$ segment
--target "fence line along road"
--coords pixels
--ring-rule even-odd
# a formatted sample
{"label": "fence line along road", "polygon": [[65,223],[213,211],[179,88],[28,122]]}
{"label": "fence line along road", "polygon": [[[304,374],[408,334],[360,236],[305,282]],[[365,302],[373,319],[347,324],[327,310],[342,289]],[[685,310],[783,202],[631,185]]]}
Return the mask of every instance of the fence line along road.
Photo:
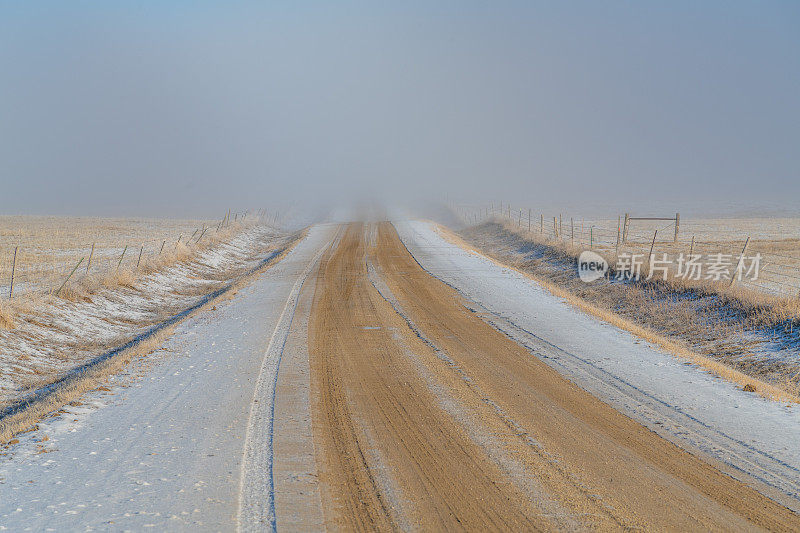
{"label": "fence line along road", "polygon": [[[735,281],[743,286],[772,295],[795,298],[800,294],[800,239],[777,236],[773,238],[756,238],[749,232],[757,230],[748,219],[739,219],[746,223],[742,233],[735,233],[735,229],[723,235],[712,219],[681,222],[680,213],[667,217],[640,217],[625,213],[614,219],[593,219],[559,213],[555,214],[537,213],[531,208],[514,208],[507,202],[481,206],[450,205],[451,209],[464,224],[473,225],[491,221],[503,222],[530,236],[532,240],[556,241],[559,245],[593,249],[601,253],[610,253],[613,259],[623,254],[642,254],[648,258],[650,248],[655,257],[676,263],[680,256],[699,255],[704,258],[717,257],[720,253],[725,260],[730,259],[730,270],[735,273],[743,246],[747,243],[747,258],[759,256],[757,278],[747,277]],[[730,229],[733,222],[725,221],[724,226]],[[800,233],[800,218],[796,224]]]}

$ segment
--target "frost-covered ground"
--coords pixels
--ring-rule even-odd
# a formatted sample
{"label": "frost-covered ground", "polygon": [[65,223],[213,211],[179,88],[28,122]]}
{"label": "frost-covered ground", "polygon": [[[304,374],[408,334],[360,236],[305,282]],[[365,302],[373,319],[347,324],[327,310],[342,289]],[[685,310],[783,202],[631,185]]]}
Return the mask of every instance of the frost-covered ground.
{"label": "frost-covered ground", "polygon": [[[252,414],[270,416],[273,396],[256,385],[275,375],[280,350],[267,350],[267,346],[283,347],[298,282],[308,271],[310,265],[333,236],[332,228],[318,225],[284,258],[239,291],[236,297],[204,311],[180,324],[165,345],[150,356],[137,360],[136,367],[113,379],[108,391],[90,393],[55,416],[39,423],[37,430],[18,436],[20,442],[0,450],[0,530],[17,531],[108,531],[232,531],[236,526],[248,427],[262,419]],[[246,479],[270,481],[267,462],[249,463]],[[270,460],[269,434],[253,434],[253,442]],[[267,485],[258,489],[271,492]]]}
{"label": "frost-covered ground", "polygon": [[193,233],[197,233],[202,227],[216,226],[219,221],[168,219],[31,216],[0,216],[0,297],[8,297],[10,290],[12,267],[14,271],[14,295],[21,296],[35,292],[42,292],[56,289],[80,259],[84,259],[77,274],[84,273],[91,254],[90,272],[95,274],[115,268],[121,258],[121,268],[128,268],[136,264],[141,250],[143,261],[165,250],[171,249],[179,239],[185,243]]}
{"label": "frost-covered ground", "polygon": [[36,301],[18,311],[13,329],[0,329],[0,407],[19,398],[28,391],[52,380],[109,348],[122,344],[147,328],[190,306],[204,295],[226,284],[259,263],[263,259],[287,246],[293,236],[264,225],[246,227],[229,239],[199,251],[189,259],[141,276],[130,286],[100,288],[98,292],[73,300],[49,297]]}
{"label": "frost-covered ground", "polygon": [[459,234],[473,246],[500,261],[514,266],[545,280],[599,308],[615,314],[672,340],[681,342],[696,352],[753,377],[779,387],[792,394],[797,394],[800,371],[800,330],[788,318],[792,314],[779,312],[782,308],[775,306],[755,310],[724,295],[725,286],[698,290],[688,289],[679,284],[639,283],[613,276],[587,284],[579,279],[574,256],[563,253],[550,243],[530,240],[526,236],[499,224],[483,224],[462,229]]}
{"label": "frost-covered ground", "polygon": [[678,444],[702,451],[732,467],[735,474],[748,474],[789,496],[785,503],[797,509],[800,505],[800,410],[795,406],[783,405],[742,390],[645,342],[634,336],[582,313],[516,271],[504,268],[480,254],[460,248],[439,235],[432,224],[421,222],[397,222],[396,226],[403,241],[424,268],[462,293],[478,312],[485,312],[494,325],[528,348],[533,354],[597,396]]}
{"label": "frost-covered ground", "polygon": [[[634,220],[630,222],[626,240],[618,242],[623,219],[590,219],[555,213],[547,215],[531,212],[529,222],[527,210],[495,211],[494,218],[489,210],[468,209],[459,212],[459,224],[475,225],[482,222],[495,221],[504,224],[508,229],[525,234],[530,229],[530,237],[572,245],[580,249],[590,248],[613,255],[639,254],[642,258],[649,254],[651,247],[656,258],[662,259],[666,253],[674,273],[680,255],[696,254],[701,256],[700,262],[708,264],[720,258],[728,272],[733,271],[748,237],[747,257],[759,256],[757,276],[750,270],[739,284],[754,290],[771,295],[794,298],[800,294],[800,218],[683,218],[680,222],[677,242],[673,242],[675,231],[674,221]],[[708,273],[706,265],[704,275]]]}

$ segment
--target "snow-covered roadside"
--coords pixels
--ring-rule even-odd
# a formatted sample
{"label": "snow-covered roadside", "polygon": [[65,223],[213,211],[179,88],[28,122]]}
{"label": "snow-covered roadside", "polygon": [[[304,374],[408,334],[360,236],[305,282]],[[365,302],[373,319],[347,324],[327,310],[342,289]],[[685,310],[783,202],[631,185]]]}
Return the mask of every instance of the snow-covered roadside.
{"label": "snow-covered roadside", "polygon": [[[133,530],[231,530],[235,528],[245,439],[257,381],[261,372],[273,373],[278,362],[273,352],[264,354],[297,282],[307,271],[308,264],[331,239],[333,227],[312,227],[306,238],[279,262],[259,276],[232,299],[181,323],[164,347],[139,363],[154,362],[141,377],[124,379],[122,385],[83,397],[84,405],[68,406],[63,414],[41,422],[38,430],[19,437],[21,442],[0,452],[0,530]],[[262,411],[271,412],[271,397],[258,398]]]}
{"label": "snow-covered roadside", "polygon": [[462,249],[439,235],[432,224],[416,221],[395,222],[402,240],[424,268],[459,291],[469,300],[476,303],[476,311],[484,311],[495,325],[527,347],[536,355],[578,384],[625,413],[687,448],[700,450],[733,467],[736,474],[746,473],[791,497],[783,502],[797,509],[800,498],[800,411],[796,406],[786,406],[743,391],[733,385],[692,366],[628,333],[582,313],[514,270],[504,268],[475,252]]}
{"label": "snow-covered roadside", "polygon": [[219,288],[286,246],[293,236],[259,224],[243,230],[227,241],[221,242],[199,252],[191,258],[142,276],[131,285],[108,288],[76,301],[56,298],[44,299],[17,317],[15,329],[0,330],[0,407],[20,398],[29,391],[50,381],[100,354],[104,350],[124,343],[153,325],[199,301],[206,294]]}

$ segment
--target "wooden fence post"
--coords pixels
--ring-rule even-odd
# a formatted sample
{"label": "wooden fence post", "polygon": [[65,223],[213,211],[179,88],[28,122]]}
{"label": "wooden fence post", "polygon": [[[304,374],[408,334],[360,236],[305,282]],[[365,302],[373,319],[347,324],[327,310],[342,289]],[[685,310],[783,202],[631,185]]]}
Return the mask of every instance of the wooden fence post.
{"label": "wooden fence post", "polygon": [[521,227],[521,223],[522,211],[521,208],[519,212],[518,223],[518,227]]}
{"label": "wooden fence post", "polygon": [[554,228],[554,238],[557,239],[558,239],[558,232],[557,217],[554,216],[553,220]]}
{"label": "wooden fence post", "polygon": [[617,239],[616,238],[615,255],[617,255],[618,257],[619,251],[620,239],[621,235],[620,218],[619,214],[618,216]]}
{"label": "wooden fence post", "polygon": [[735,269],[731,276],[731,280],[730,285],[732,287],[736,280],[736,275],[741,265],[748,247],[750,239],[750,236],[748,236],[745,243],[741,253],[737,262],[737,264]]}
{"label": "wooden fence post", "polygon": [[91,248],[90,255],[87,264],[86,273],[88,276],[90,269],[91,263],[95,246],[95,244],[93,241]]}
{"label": "wooden fence post", "polygon": [[11,278],[10,282],[9,299],[11,299],[13,295],[14,276],[18,249],[18,246],[16,246],[14,252],[12,264]]}
{"label": "wooden fence post", "polygon": [[543,234],[543,214],[540,214],[540,233]]}
{"label": "wooden fence post", "polygon": [[680,222],[680,214],[676,212],[675,223],[675,230],[674,239],[673,243],[678,241]]}
{"label": "wooden fence post", "polygon": [[622,244],[624,245],[627,241],[628,234],[627,236],[629,221],[629,213],[625,213],[624,216],[624,220],[622,232]]}

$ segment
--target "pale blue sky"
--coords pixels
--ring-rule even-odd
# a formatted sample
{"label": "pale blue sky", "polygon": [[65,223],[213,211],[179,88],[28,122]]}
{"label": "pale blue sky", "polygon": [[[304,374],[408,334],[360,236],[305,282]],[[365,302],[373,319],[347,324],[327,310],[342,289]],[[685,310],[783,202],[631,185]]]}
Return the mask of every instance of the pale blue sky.
{"label": "pale blue sky", "polygon": [[213,215],[227,208],[343,201],[351,196],[407,200],[449,196],[465,201],[511,200],[518,204],[612,213],[636,205],[651,210],[726,211],[729,207],[800,211],[800,2],[284,2],[152,2],[0,2],[0,211],[4,213]]}

